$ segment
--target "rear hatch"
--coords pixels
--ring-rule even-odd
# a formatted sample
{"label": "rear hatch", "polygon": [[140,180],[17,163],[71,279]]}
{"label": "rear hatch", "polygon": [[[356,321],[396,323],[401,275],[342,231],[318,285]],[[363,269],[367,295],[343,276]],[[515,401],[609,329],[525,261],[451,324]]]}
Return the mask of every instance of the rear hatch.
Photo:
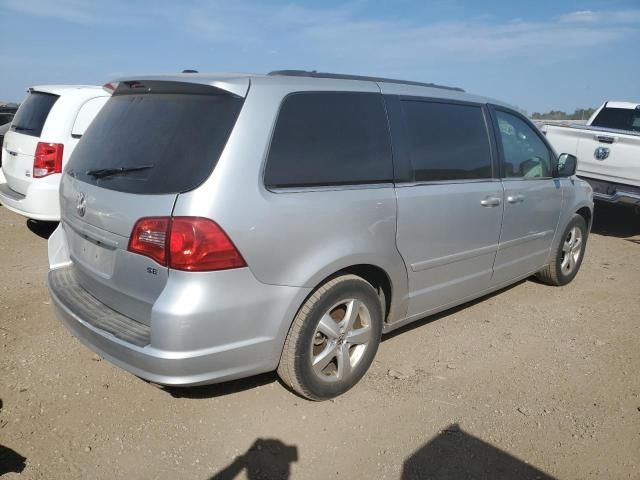
{"label": "rear hatch", "polygon": [[30,91],[29,95],[20,106],[5,137],[2,155],[2,168],[8,184],[11,189],[21,194],[25,195],[30,184],[33,180],[32,176],[35,151],[48,115],[59,96],[48,93],[36,91]]}
{"label": "rear hatch", "polygon": [[88,128],[71,157],[61,183],[62,228],[65,232],[76,278],[82,287],[103,303],[122,314],[149,325],[152,306],[166,284],[169,270],[148,257],[126,251],[136,221],[144,217],[171,216],[177,195],[197,187],[210,176],[232,130],[243,103],[243,99],[224,90],[207,85],[176,82],[142,81],[119,82],[112,96]]}

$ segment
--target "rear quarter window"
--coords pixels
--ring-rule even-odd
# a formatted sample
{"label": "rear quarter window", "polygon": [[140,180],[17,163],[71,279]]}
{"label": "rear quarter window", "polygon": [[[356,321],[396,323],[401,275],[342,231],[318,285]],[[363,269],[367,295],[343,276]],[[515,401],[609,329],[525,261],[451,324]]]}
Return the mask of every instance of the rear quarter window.
{"label": "rear quarter window", "polygon": [[294,187],[347,185],[392,182],[393,170],[390,141],[382,95],[373,93],[332,92],[305,92],[290,95],[284,99],[276,123],[266,165],[264,182],[267,187]]}
{"label": "rear quarter window", "polygon": [[108,100],[108,97],[99,97],[90,99],[83,104],[79,110],[73,125],[71,133],[74,138],[79,138],[83,135],[87,128],[100,110]]}
{"label": "rear quarter window", "polygon": [[12,121],[11,130],[27,135],[38,137],[40,136],[44,125],[51,109],[60,96],[36,91],[30,93],[20,106],[15,116]]}

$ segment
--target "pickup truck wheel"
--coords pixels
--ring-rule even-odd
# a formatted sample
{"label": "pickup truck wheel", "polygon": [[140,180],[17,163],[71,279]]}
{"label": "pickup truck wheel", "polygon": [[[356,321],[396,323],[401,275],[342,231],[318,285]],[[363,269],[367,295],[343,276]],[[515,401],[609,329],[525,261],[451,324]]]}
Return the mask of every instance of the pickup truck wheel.
{"label": "pickup truck wheel", "polygon": [[565,230],[561,241],[549,264],[537,274],[538,278],[545,283],[556,286],[560,286],[565,285],[572,281],[578,272],[582,262],[584,255],[588,233],[586,223],[582,216],[575,214],[567,226]]}
{"label": "pickup truck wheel", "polygon": [[382,330],[383,315],[379,297],[375,289],[363,279],[354,275],[343,275],[330,280],[321,286],[310,296],[297,313],[286,339],[277,373],[284,383],[300,395],[312,400],[325,400],[338,396],[353,387],[364,375],[371,364],[379,346]]}

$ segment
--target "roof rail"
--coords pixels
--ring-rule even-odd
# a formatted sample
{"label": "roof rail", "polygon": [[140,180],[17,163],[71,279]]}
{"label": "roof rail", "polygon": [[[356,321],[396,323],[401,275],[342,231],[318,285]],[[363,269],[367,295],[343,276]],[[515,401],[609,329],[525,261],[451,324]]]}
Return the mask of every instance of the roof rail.
{"label": "roof rail", "polygon": [[443,89],[455,91],[464,92],[462,88],[446,86],[431,83],[427,83],[378,77],[356,75],[332,73],[300,70],[276,70],[268,73],[269,76],[286,76],[301,77],[324,78],[332,79],[355,80],[401,84]]}

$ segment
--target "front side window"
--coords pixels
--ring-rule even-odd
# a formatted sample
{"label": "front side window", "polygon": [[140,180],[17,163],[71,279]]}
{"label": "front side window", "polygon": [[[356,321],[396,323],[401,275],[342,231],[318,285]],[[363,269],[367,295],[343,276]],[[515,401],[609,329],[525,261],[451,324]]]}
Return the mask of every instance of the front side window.
{"label": "front side window", "polygon": [[276,124],[267,161],[264,180],[267,187],[293,187],[361,184],[391,182],[393,178],[391,149],[386,117],[381,95],[372,93],[328,92],[297,93],[289,96],[283,101]]}
{"label": "front side window", "polygon": [[492,178],[490,145],[483,113],[480,106],[421,101],[403,100],[401,103],[408,133],[409,153],[414,181],[449,181]]}
{"label": "front side window", "polygon": [[504,160],[504,168],[503,177],[508,178],[522,178],[526,179],[543,178],[548,178],[553,176],[552,160],[550,152],[546,145],[533,129],[521,119],[514,115],[501,111],[496,111],[499,134],[499,139],[502,145]]}

